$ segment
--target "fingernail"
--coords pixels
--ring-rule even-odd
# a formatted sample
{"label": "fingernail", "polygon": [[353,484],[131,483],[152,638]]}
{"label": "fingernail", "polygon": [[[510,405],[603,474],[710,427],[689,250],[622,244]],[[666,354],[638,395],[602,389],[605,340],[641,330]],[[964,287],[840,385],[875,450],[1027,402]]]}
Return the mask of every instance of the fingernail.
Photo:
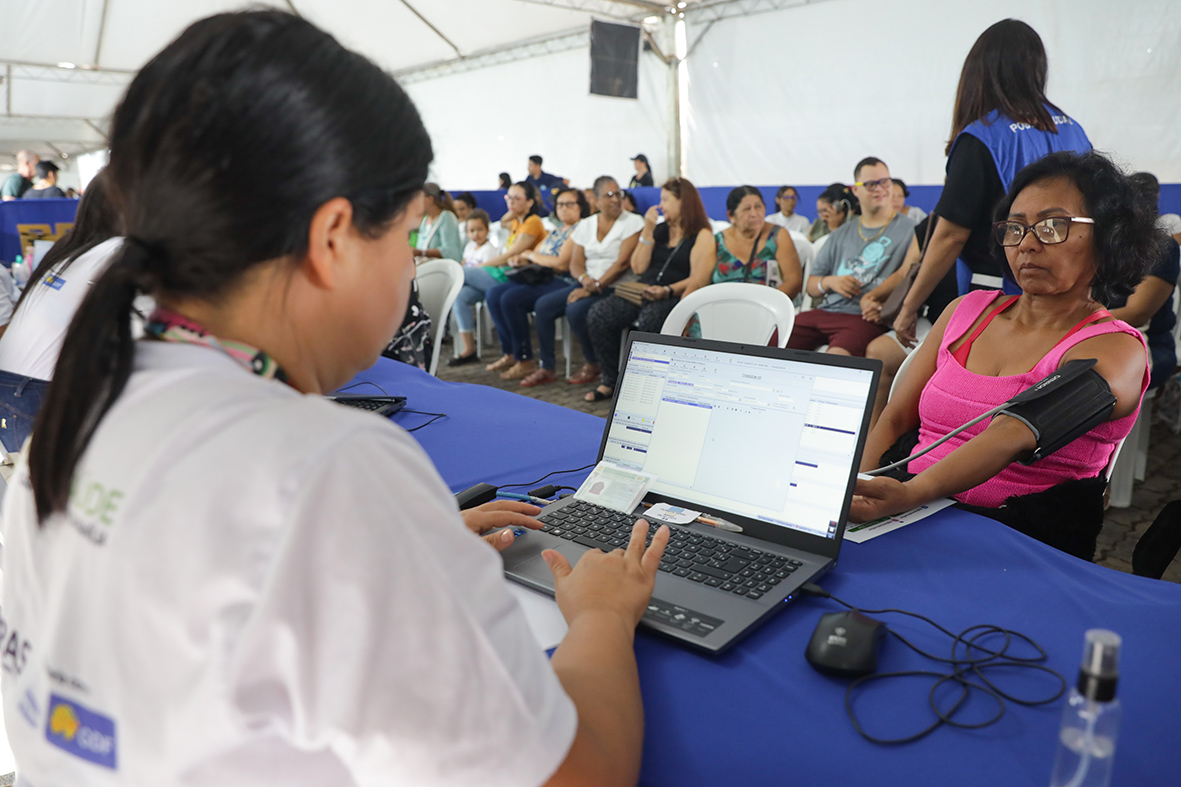
{"label": "fingernail", "polygon": [[548,565],[552,565],[553,555],[548,551],[542,553],[543,558]]}
{"label": "fingernail", "polygon": [[502,543],[511,543],[513,539],[513,534],[511,530],[506,530],[502,531],[501,538]]}

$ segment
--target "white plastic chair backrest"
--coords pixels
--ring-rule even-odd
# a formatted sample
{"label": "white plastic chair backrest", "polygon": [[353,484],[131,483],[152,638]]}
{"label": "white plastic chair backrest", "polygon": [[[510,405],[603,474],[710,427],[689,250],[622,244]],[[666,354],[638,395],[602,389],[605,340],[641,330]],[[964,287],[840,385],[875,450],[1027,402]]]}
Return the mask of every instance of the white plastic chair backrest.
{"label": "white plastic chair backrest", "polygon": [[501,252],[505,251],[505,244],[510,233],[507,229],[502,227],[494,221],[490,228],[488,237],[490,242]]}
{"label": "white plastic chair backrest", "polygon": [[666,319],[661,332],[666,335],[681,336],[694,313],[698,316],[702,338],[715,340],[766,345],[774,332],[778,328],[778,346],[785,347],[794,323],[795,311],[790,298],[780,290],[762,284],[727,282],[707,286],[693,292],[678,303]]}
{"label": "white plastic chair backrest", "polygon": [[433,352],[428,368],[430,374],[435,375],[439,360],[444,329],[455,301],[464,283],[463,265],[452,260],[438,259],[420,263],[417,267],[416,274],[421,304],[432,321]]}
{"label": "white plastic chair backrest", "polygon": [[710,219],[711,228],[713,233],[716,234],[723,231],[732,225],[729,221],[716,220]]}
{"label": "white plastic chair backrest", "polygon": [[1110,485],[1112,474],[1127,437],[1126,437],[1118,442],[1104,470],[1105,478]]}
{"label": "white plastic chair backrest", "polygon": [[978,273],[973,273],[971,277],[971,285],[978,287],[989,289],[1002,289],[1004,281],[1002,277],[989,275]]}
{"label": "white plastic chair backrest", "polygon": [[827,242],[832,233],[829,233],[817,239],[816,241],[812,242],[814,254],[818,254],[823,247]]}
{"label": "white plastic chair backrest", "polygon": [[804,234],[788,230],[789,234],[796,249],[802,267],[807,269],[810,265],[816,254],[816,250],[814,245]]}
{"label": "white plastic chair backrest", "polygon": [[1174,313],[1177,317],[1174,329],[1174,342],[1178,345],[1177,349],[1181,351],[1181,283],[1174,286]]}
{"label": "white plastic chair backrest", "polygon": [[909,369],[912,362],[921,343],[921,340],[912,351],[906,356],[895,375],[890,388],[889,398],[892,399],[896,393],[902,380]]}

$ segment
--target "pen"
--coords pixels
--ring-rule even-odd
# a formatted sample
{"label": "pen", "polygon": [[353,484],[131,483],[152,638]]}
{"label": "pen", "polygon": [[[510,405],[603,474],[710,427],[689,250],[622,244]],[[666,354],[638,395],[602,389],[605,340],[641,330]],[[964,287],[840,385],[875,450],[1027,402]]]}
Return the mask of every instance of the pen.
{"label": "pen", "polygon": [[524,501],[529,502],[544,507],[550,505],[553,501],[543,499],[524,494],[501,492],[497,492],[498,497]]}
{"label": "pen", "polygon": [[727,532],[742,533],[743,531],[742,527],[722,519],[718,518],[709,518],[702,516],[698,516],[697,521]]}

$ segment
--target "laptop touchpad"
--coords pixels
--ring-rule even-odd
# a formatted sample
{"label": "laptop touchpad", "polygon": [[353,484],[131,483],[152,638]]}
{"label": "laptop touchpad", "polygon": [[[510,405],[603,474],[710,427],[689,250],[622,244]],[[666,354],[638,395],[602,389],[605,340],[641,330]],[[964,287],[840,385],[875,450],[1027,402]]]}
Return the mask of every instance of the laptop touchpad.
{"label": "laptop touchpad", "polygon": [[[553,586],[553,574],[542,556],[538,556],[513,568],[513,573],[518,576],[535,580],[551,587]],[[552,548],[566,557],[572,567],[576,564],[583,554],[589,549],[579,545],[564,543]]]}

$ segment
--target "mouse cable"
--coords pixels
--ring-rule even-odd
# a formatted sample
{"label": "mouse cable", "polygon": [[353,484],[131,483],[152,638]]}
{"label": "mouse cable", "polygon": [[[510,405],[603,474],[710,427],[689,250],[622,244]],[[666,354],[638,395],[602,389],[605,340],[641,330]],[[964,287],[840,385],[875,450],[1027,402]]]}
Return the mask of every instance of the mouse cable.
{"label": "mouse cable", "polygon": [[403,408],[397,413],[408,413],[435,416],[419,426],[404,430],[407,432],[413,432],[426,427],[443,418],[448,417],[447,413],[435,413],[407,408]]}
{"label": "mouse cable", "polygon": [[[848,686],[845,699],[846,711],[856,731],[869,742],[888,745],[908,743],[922,739],[943,725],[966,729],[981,729],[999,721],[1006,711],[1005,700],[1024,706],[1035,706],[1049,704],[1059,699],[1067,689],[1066,679],[1059,673],[1041,663],[1048,657],[1044,649],[1033,639],[1019,632],[990,624],[975,624],[956,634],[923,615],[900,609],[861,609],[838,598],[813,583],[806,583],[800,588],[803,595],[830,599],[853,611],[871,614],[895,613],[909,616],[927,623],[952,639],[950,657],[938,656],[925,651],[888,626],[887,631],[916,653],[939,663],[951,665],[951,671],[917,670],[870,674],[855,679]],[[858,689],[875,680],[903,677],[928,677],[934,679],[928,695],[928,702],[936,718],[933,723],[911,735],[899,738],[879,738],[866,732],[856,714],[854,707],[854,697]],[[984,671],[998,667],[1033,669],[1046,673],[1057,679],[1059,686],[1052,696],[1032,699],[1013,696],[984,675]],[[975,723],[958,721],[954,718],[974,690],[996,701],[997,711],[991,718]],[[959,695],[947,710],[940,707],[936,697],[937,692],[947,683],[960,687]],[[1020,656],[1007,653],[1014,639],[1022,640],[1037,651],[1037,656]],[[1003,637],[1003,645],[995,650],[984,646],[980,641],[998,635]],[[973,652],[984,654],[973,658]]]}
{"label": "mouse cable", "polygon": [[[510,484],[502,484],[497,488],[505,488],[531,486],[538,484],[550,477],[555,475],[573,473],[593,468],[597,463],[597,461],[579,468],[554,471],[547,474],[536,480],[529,482]],[[559,489],[565,488],[568,489],[572,487],[559,487]]]}
{"label": "mouse cable", "polygon": [[361,381],[338,389],[334,393],[344,392],[362,385],[369,385],[374,387],[381,391],[382,395],[391,396],[386,390],[379,385],[375,383],[367,381]]}

